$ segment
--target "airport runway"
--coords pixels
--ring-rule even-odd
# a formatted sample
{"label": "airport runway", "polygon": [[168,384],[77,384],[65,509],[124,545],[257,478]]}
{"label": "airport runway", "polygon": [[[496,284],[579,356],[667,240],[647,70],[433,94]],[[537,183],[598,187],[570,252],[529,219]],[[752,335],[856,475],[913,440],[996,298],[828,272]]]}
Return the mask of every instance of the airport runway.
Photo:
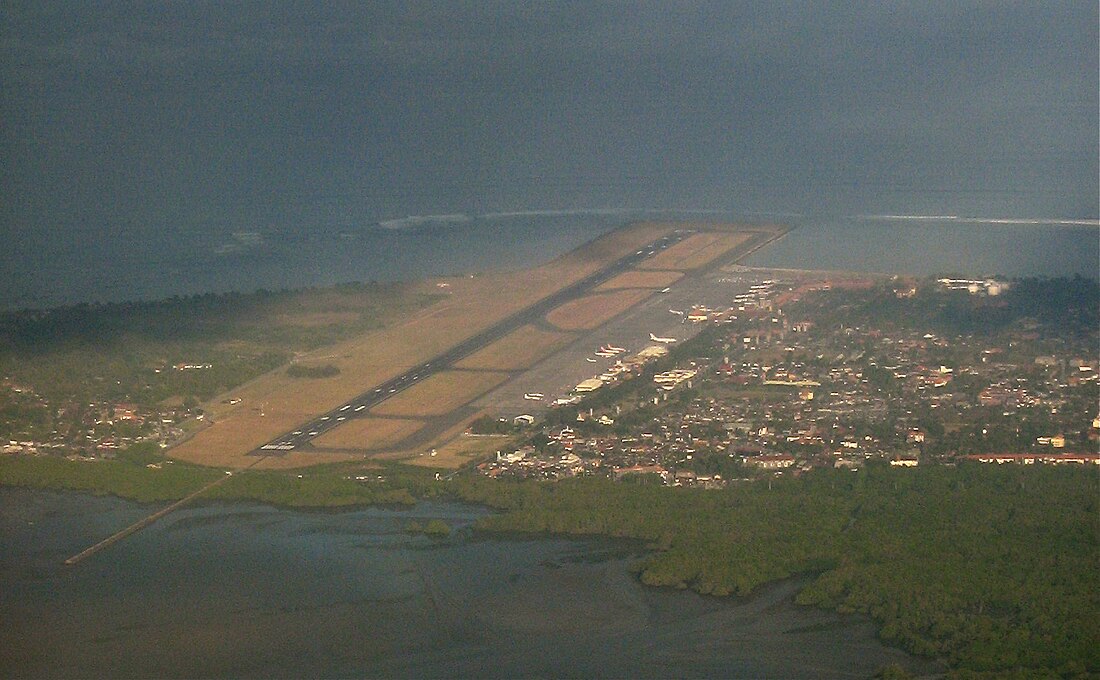
{"label": "airport runway", "polygon": [[302,425],[295,430],[271,441],[254,451],[252,455],[278,455],[309,445],[314,438],[339,426],[349,419],[366,415],[371,408],[439,371],[451,368],[454,364],[485,346],[524,325],[540,319],[553,309],[568,301],[583,296],[599,285],[685,238],[693,232],[688,230],[678,230],[651,243],[596,272],[558,291],[460,343],[442,354],[420,364],[326,413]]}
{"label": "airport runway", "polygon": [[[700,270],[690,272],[672,285],[667,293],[653,295],[595,329],[578,334],[575,339],[475,401],[472,410],[489,412],[502,417],[528,414],[538,417],[553,405],[557,398],[571,398],[578,383],[606,372],[618,361],[656,343],[648,336],[671,337],[682,343],[700,332],[709,324],[689,322],[684,313],[696,305],[719,309],[729,308],[738,294],[747,292],[751,286],[774,276],[766,272],[729,273],[722,271],[724,267],[745,257],[746,252],[771,241],[757,237],[754,241]],[[621,347],[627,351],[611,356],[597,355],[598,348],[609,345]]]}

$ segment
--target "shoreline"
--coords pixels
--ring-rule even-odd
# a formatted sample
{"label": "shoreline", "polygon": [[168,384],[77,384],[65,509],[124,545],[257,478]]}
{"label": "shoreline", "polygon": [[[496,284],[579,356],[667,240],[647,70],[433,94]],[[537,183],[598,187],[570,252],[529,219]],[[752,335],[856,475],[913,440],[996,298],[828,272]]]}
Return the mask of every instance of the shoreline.
{"label": "shoreline", "polygon": [[[686,605],[689,619],[709,620],[712,616],[733,617],[730,621],[748,621],[779,607],[784,613],[767,627],[777,633],[797,636],[823,634],[839,629],[846,630],[854,626],[867,626],[870,638],[916,667],[941,671],[947,667],[941,659],[915,656],[881,640],[877,633],[878,624],[867,614],[837,612],[832,609],[796,603],[795,599],[800,591],[816,577],[811,574],[801,573],[765,582],[746,595],[724,596],[700,593],[691,589],[650,585],[643,582],[636,567],[637,562],[656,551],[642,539],[591,534],[500,532],[479,530],[476,524],[479,518],[470,518],[462,509],[485,511],[487,505],[444,499],[417,502],[417,506],[402,508],[342,508],[331,512],[335,516],[366,510],[383,510],[395,522],[441,518],[452,527],[458,522],[459,539],[443,538],[431,541],[431,545],[468,545],[501,543],[542,544],[564,543],[579,546],[580,552],[570,551],[553,559],[537,562],[536,568],[546,571],[544,585],[535,586],[535,591],[522,596],[519,604],[522,612],[547,590],[571,583],[580,575],[614,569],[615,580],[631,583],[649,611],[663,620]],[[246,511],[257,506],[276,512],[306,517],[328,516],[331,511],[276,506],[254,501],[197,502],[192,509],[220,513],[220,507],[230,510],[227,516],[234,516],[234,510]],[[70,499],[95,496],[82,492],[29,489],[19,489],[26,493]],[[457,506],[461,510],[453,517],[444,513],[414,514],[422,505]],[[557,619],[561,612],[555,610],[543,624],[551,631],[568,625]],[[518,615],[514,612],[494,612],[492,616],[504,616],[505,623]],[[394,531],[383,531],[380,535],[406,535],[400,527]],[[187,524],[189,517],[184,517],[185,527],[204,526],[203,522]],[[789,620],[792,612],[806,611],[805,617],[796,613],[799,619]],[[412,542],[419,543],[419,537],[411,537]]]}

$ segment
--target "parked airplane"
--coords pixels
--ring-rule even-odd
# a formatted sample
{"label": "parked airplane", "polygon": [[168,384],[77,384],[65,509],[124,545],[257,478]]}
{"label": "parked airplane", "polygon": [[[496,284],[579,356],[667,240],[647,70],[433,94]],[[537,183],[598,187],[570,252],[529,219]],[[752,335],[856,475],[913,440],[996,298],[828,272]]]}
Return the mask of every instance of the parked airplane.
{"label": "parked airplane", "polygon": [[655,336],[652,332],[649,335],[651,341],[656,342],[667,344],[677,342],[677,338],[665,337],[661,337]]}

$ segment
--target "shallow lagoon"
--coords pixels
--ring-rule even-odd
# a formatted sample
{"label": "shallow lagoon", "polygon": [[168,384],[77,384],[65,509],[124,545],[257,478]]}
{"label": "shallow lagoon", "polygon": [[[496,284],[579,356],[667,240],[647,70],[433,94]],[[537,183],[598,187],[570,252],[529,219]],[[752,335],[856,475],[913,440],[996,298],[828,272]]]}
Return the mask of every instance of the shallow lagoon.
{"label": "shallow lagoon", "polygon": [[[939,667],[879,644],[867,620],[794,606],[795,580],[773,585],[744,602],[642,587],[628,571],[638,547],[621,541],[492,539],[474,535],[468,528],[486,510],[455,504],[424,503],[407,510],[371,508],[337,513],[292,511],[251,504],[201,506],[184,509],[75,567],[62,567],[61,560],[150,511],[150,507],[113,498],[2,488],[0,492],[0,593],[2,676],[123,677],[385,676],[390,677],[868,677],[887,663],[900,663],[919,673]],[[407,523],[441,517],[456,530],[442,541],[404,532]]]}

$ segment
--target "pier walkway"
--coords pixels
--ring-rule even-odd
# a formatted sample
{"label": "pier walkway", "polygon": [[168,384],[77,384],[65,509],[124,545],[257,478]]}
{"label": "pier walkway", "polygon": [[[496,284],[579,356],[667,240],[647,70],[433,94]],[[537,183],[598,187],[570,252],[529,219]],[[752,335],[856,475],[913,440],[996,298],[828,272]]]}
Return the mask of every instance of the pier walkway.
{"label": "pier walkway", "polygon": [[230,478],[231,473],[227,473],[188,495],[119,531],[105,539],[70,557],[64,561],[65,565],[75,565],[87,558],[103,550],[148,526],[170,513],[182,507],[196,498]]}

